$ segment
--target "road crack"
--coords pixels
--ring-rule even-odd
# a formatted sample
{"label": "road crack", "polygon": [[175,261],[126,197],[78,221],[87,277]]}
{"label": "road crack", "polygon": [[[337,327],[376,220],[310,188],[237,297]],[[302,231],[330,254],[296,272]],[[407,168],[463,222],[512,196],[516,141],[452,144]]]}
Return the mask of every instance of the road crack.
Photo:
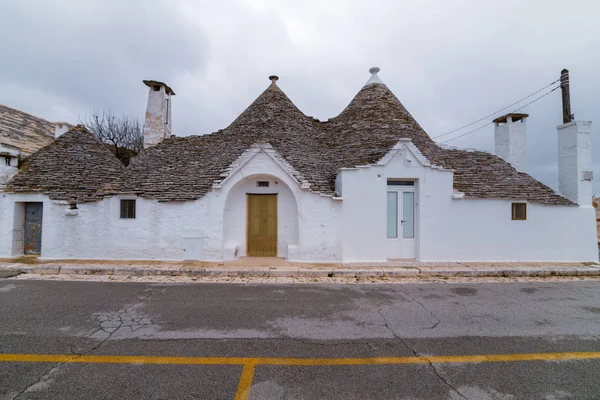
{"label": "road crack", "polygon": [[423,328],[421,329],[431,330],[435,329],[441,322],[441,320],[434,315],[424,304],[419,301],[413,296],[405,292],[402,292],[413,301],[418,304],[436,321],[432,326]]}
{"label": "road crack", "polygon": [[[405,339],[400,336],[391,328],[387,319],[382,312],[382,308],[378,308],[378,312],[384,321],[384,325],[393,335],[396,338],[416,357],[420,359],[424,360],[431,369],[436,376],[449,388],[463,399],[466,400],[470,400],[459,391],[445,378],[442,376],[435,366],[427,357],[422,355],[415,349],[409,345]],[[439,325],[439,319],[438,322]]]}
{"label": "road crack", "polygon": [[[127,305],[114,313],[104,313],[96,315],[96,320],[100,327],[87,338],[97,338],[102,337],[101,341],[92,351],[101,346],[103,343],[117,335],[125,335],[124,338],[128,338],[140,329],[149,328],[157,325],[158,323],[154,321],[149,317],[138,311],[138,309],[144,301],[146,301],[156,293],[162,291],[152,287],[144,291],[139,297],[137,302]],[[128,330],[128,332],[123,331]]]}
{"label": "road crack", "polygon": [[[12,400],[17,399],[36,385],[41,383],[48,377],[58,368],[62,365],[68,362],[72,362],[81,357],[89,354],[95,351],[118,332],[121,327],[130,326],[131,334],[142,327],[155,324],[150,318],[145,321],[146,317],[136,316],[136,308],[146,300],[153,296],[156,292],[160,292],[154,287],[146,289],[138,298],[138,301],[123,308],[117,312],[118,323],[116,327],[110,328],[103,325],[102,316],[97,316],[96,319],[100,324],[100,328],[90,335],[88,338],[91,338],[99,332],[103,332],[107,334],[99,343],[87,351],[80,353],[74,351],[73,345],[70,345],[70,350],[74,357],[68,359],[62,362],[57,363],[47,370],[35,381],[13,397]],[[127,317],[133,314],[133,318]]]}

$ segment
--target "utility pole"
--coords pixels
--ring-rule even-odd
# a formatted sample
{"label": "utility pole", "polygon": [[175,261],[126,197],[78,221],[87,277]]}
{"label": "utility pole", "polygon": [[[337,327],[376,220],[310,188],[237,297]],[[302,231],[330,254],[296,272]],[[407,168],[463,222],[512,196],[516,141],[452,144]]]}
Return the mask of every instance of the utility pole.
{"label": "utility pole", "polygon": [[563,123],[568,123],[572,121],[571,107],[570,102],[570,93],[569,72],[566,68],[561,71],[560,81],[560,85],[562,93],[562,101],[563,119]]}

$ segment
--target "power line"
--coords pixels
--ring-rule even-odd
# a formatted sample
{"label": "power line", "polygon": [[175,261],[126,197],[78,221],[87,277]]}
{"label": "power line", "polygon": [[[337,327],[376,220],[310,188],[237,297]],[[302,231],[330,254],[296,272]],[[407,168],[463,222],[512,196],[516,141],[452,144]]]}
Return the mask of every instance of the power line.
{"label": "power line", "polygon": [[[525,100],[542,91],[551,86],[561,79],[558,79],[540,89],[517,101],[507,106],[481,118],[473,122],[455,129],[440,135],[433,137],[433,140],[447,135],[463,129],[470,126],[487,119],[495,115],[500,112],[505,110]],[[483,125],[486,126],[488,125]]]}
{"label": "power line", "polygon": [[533,103],[560,88],[562,86],[558,85],[560,86],[557,86],[548,92],[543,95],[524,105],[514,110],[513,113],[522,109]]}
{"label": "power line", "polygon": [[[532,104],[551,93],[560,88],[560,84],[559,86],[557,86],[551,90],[540,96],[528,103],[512,111],[512,113],[513,113],[522,109]],[[493,124],[493,121],[486,124],[465,133],[455,137],[446,140],[441,142],[439,142],[443,144],[448,142],[462,137],[477,131],[483,128],[492,124]]]}

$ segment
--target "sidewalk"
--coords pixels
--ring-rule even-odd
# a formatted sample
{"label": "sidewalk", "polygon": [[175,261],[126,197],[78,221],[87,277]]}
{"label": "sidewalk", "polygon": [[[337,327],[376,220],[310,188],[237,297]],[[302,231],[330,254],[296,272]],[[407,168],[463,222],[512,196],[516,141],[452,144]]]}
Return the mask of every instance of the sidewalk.
{"label": "sidewalk", "polygon": [[436,277],[539,277],[560,276],[600,276],[600,264],[594,263],[424,263],[412,261],[406,262],[366,263],[338,263],[316,264],[288,262],[281,259],[244,259],[220,263],[197,262],[149,261],[69,260],[40,261],[23,257],[19,259],[10,259],[0,260],[0,271],[12,271],[24,274],[53,275],[108,275],[133,276],[223,277],[272,277],[340,278],[421,277],[425,278]]}

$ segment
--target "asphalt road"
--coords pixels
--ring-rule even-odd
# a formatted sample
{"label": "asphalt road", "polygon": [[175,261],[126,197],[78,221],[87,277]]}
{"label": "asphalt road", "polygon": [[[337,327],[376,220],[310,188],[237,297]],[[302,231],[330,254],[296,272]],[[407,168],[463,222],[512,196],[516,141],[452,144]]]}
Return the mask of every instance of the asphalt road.
{"label": "asphalt road", "polygon": [[468,399],[499,400],[522,399],[600,399],[600,282],[367,285],[321,285],[152,284],[36,281],[0,279],[0,399],[235,399]]}

